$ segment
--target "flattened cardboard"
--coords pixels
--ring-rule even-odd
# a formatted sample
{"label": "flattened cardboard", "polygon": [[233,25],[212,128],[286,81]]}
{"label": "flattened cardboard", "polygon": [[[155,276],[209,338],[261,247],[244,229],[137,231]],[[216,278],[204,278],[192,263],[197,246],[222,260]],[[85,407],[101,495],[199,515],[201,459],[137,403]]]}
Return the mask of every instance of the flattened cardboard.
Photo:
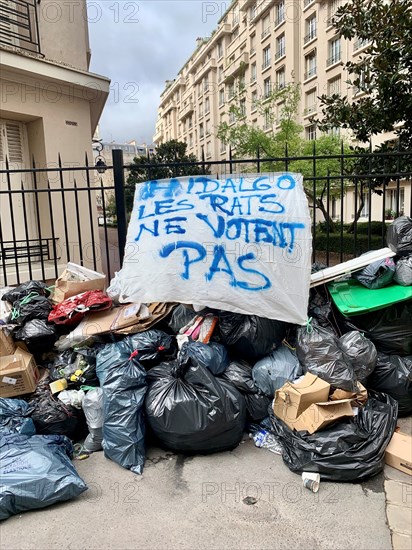
{"label": "flattened cardboard", "polygon": [[36,388],[37,383],[39,379],[39,372],[33,356],[29,353],[17,347],[15,353],[11,355],[0,357],[0,397],[12,397],[32,393]]}
{"label": "flattened cardboard", "polygon": [[6,329],[2,327],[0,327],[0,357],[11,355],[14,353],[16,347],[13,339],[8,333]]}
{"label": "flattened cardboard", "polygon": [[351,400],[352,404],[358,406],[363,406],[367,401],[368,397],[368,393],[365,387],[359,382],[357,384],[358,388],[358,392],[354,393],[339,389],[337,389],[331,394],[330,399],[331,401],[335,401],[347,399]]}
{"label": "flattened cardboard", "polygon": [[385,452],[385,463],[403,472],[412,476],[412,437],[402,432],[395,432],[392,437],[390,442]]}
{"label": "flattened cardboard", "polygon": [[54,303],[59,303],[70,297],[77,295],[90,290],[105,290],[106,282],[106,277],[104,274],[91,270],[79,265],[69,262],[66,269],[64,271],[58,278],[55,283],[54,293],[52,298]]}
{"label": "flattened cardboard", "polygon": [[338,400],[318,403],[314,403],[307,408],[298,418],[294,424],[294,429],[298,431],[304,430],[312,434],[318,431],[326,426],[343,418],[348,417],[354,417],[350,399]]}
{"label": "flattened cardboard", "polygon": [[275,393],[274,408],[274,414],[286,423],[293,430],[294,424],[299,416],[313,403],[324,402],[328,400],[330,388],[330,384],[321,379],[315,375],[307,373],[301,381],[295,384],[288,382]]}

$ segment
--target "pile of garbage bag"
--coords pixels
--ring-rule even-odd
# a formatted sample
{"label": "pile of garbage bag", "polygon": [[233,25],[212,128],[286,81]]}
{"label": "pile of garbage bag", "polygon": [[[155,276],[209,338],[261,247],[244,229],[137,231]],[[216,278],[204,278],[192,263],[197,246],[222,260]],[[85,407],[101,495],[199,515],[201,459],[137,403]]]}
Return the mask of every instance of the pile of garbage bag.
{"label": "pile of garbage bag", "polygon": [[[162,448],[177,453],[204,454],[235,449],[248,430],[256,445],[281,454],[285,463],[293,472],[317,472],[325,480],[358,481],[377,474],[383,469],[385,450],[395,430],[397,416],[412,414],[412,295],[349,316],[341,313],[326,283],[310,290],[307,324],[298,327],[281,321],[208,308],[200,310],[186,304],[116,304],[104,291],[104,276],[75,280],[65,271],[56,282],[55,292],[42,281],[29,281],[14,288],[0,289],[1,302],[6,304],[0,322],[0,355],[7,363],[23,365],[28,379],[23,386],[0,384],[0,518],[74,497],[87,489],[71,462],[75,442],[84,456],[100,451],[110,460],[138,475],[144,471],[147,442],[153,441]],[[394,285],[407,290],[412,282],[412,220],[402,216],[388,228],[388,244],[396,255],[352,272],[351,281],[365,292],[387,293]],[[314,266],[314,273],[324,266]]]}

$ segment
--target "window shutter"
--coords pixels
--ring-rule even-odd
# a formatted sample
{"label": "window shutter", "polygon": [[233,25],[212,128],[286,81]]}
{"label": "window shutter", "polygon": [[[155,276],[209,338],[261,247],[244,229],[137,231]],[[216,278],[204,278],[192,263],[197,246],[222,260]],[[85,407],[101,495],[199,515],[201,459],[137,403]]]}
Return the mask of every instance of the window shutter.
{"label": "window shutter", "polygon": [[23,163],[23,144],[21,126],[18,122],[6,122],[6,131],[8,150],[9,163]]}

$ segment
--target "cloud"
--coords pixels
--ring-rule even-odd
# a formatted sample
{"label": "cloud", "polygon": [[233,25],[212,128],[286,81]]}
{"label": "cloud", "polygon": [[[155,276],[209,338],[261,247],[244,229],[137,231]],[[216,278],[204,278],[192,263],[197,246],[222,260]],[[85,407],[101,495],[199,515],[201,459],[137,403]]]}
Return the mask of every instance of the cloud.
{"label": "cloud", "polygon": [[112,80],[110,95],[100,122],[100,135],[106,142],[111,140],[123,142],[135,139],[139,142],[151,143],[155,128],[160,95],[164,88],[165,80],[173,79],[192,53],[198,36],[208,36],[217,25],[217,21],[228,6],[228,2],[206,2],[199,0],[140,0],[136,1],[120,0],[88,0],[90,41],[92,53],[91,71],[107,76]]}

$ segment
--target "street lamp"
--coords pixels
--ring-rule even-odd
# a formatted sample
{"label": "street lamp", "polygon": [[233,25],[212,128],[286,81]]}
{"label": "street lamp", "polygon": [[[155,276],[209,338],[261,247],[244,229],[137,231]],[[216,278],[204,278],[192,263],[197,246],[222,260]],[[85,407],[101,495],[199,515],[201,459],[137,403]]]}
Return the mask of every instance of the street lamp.
{"label": "street lamp", "polygon": [[103,148],[103,146],[100,140],[95,140],[94,143],[94,149],[98,152],[98,156],[96,158],[95,163],[95,167],[98,173],[100,174],[104,174],[107,168],[107,166],[104,157],[100,154]]}

